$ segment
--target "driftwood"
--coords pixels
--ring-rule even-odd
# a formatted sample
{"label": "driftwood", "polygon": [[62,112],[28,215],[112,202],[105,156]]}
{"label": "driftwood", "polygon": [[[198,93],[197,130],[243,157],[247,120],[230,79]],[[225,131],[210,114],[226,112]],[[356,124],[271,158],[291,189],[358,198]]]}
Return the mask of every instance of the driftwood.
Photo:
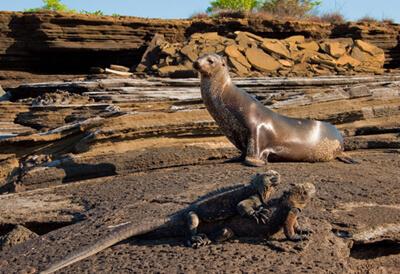
{"label": "driftwood", "polygon": [[133,73],[121,71],[107,68],[105,70],[106,73],[111,74],[117,75],[120,76],[129,77],[133,75]]}

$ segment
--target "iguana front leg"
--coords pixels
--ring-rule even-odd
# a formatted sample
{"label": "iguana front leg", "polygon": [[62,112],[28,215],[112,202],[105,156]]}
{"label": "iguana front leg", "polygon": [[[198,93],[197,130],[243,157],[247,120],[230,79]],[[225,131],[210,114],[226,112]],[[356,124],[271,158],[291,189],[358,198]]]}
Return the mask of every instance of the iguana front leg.
{"label": "iguana front leg", "polygon": [[258,195],[254,195],[249,197],[249,198],[242,201],[237,205],[237,209],[240,215],[244,217],[249,217],[253,219],[257,222],[258,225],[261,221],[261,223],[265,224],[268,220],[266,209],[265,210],[262,206],[262,202]]}
{"label": "iguana front leg", "polygon": [[307,235],[313,233],[313,230],[308,228],[301,228],[298,223],[298,221],[297,219],[294,227],[296,233],[301,235],[305,234]]}
{"label": "iguana front leg", "polygon": [[234,233],[231,228],[225,227],[213,234],[213,240],[218,243],[224,242],[234,237]]}
{"label": "iguana front leg", "polygon": [[190,211],[187,216],[188,235],[188,240],[187,238],[186,244],[191,247],[196,248],[210,244],[211,242],[208,238],[206,234],[199,234],[197,233],[197,229],[200,223],[200,220],[198,216],[194,211]]}
{"label": "iguana front leg", "polygon": [[291,208],[284,224],[284,233],[288,240],[294,241],[298,241],[303,240],[308,238],[306,236],[300,235],[296,233],[296,229],[298,225],[297,219],[300,212],[301,211],[297,208]]}

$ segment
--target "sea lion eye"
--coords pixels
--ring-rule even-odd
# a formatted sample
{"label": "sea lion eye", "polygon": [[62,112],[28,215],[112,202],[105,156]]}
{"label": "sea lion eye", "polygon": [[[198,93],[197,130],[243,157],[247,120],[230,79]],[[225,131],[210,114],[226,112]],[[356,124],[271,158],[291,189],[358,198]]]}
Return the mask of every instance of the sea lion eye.
{"label": "sea lion eye", "polygon": [[213,64],[215,62],[211,59],[208,59],[209,64]]}

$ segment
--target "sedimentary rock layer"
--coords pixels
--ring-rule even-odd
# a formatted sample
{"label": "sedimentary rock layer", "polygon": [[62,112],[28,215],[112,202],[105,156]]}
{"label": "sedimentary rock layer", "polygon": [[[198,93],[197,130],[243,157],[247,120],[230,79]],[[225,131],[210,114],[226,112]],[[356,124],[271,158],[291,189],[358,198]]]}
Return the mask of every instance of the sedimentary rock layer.
{"label": "sedimentary rock layer", "polygon": [[163,34],[169,42],[182,42],[195,32],[217,32],[221,35],[228,35],[236,31],[247,31],[268,38],[277,38],[282,39],[295,35],[303,35],[307,38],[319,39],[333,37],[347,37],[366,40],[384,49],[389,57],[388,65],[398,64],[399,56],[398,39],[399,25],[379,24],[366,25],[352,23],[341,25],[332,25],[325,23],[256,19],[220,19],[174,20],[147,19],[131,17],[106,17],[50,13],[22,13],[0,12],[0,69],[41,70],[56,72],[87,72],[91,66],[107,66],[111,64],[122,64],[130,67],[138,64],[145,50],[155,33]]}
{"label": "sedimentary rock layer", "polygon": [[[212,160],[231,158],[238,153],[222,134],[202,103],[198,79],[120,79],[110,78],[106,79],[66,82],[53,82],[38,84],[25,84],[13,89],[8,89],[14,102],[1,102],[0,107],[9,110],[2,119],[12,127],[4,128],[0,142],[0,192],[19,191],[91,178],[177,166],[199,164]],[[400,149],[399,133],[400,129],[400,75],[383,76],[292,78],[242,78],[234,79],[236,84],[258,98],[261,102],[275,111],[289,116],[322,120],[336,124],[345,137],[346,150],[377,148]]]}

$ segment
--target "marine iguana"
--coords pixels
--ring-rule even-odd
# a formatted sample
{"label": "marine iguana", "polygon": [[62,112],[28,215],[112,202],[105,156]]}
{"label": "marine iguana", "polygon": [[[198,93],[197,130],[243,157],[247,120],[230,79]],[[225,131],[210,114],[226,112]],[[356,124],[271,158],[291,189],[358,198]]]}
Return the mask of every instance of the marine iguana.
{"label": "marine iguana", "polygon": [[[315,186],[311,183],[305,183],[292,186],[289,190],[284,192],[279,198],[269,200],[267,205],[261,205],[256,211],[262,211],[268,220],[266,223],[255,224],[249,222],[241,216],[235,216],[221,223],[219,228],[219,232],[215,234],[214,242],[222,242],[234,236],[243,237],[243,236],[250,237],[267,238],[278,232],[282,229],[287,239],[291,241],[298,241],[307,239],[306,235],[312,231],[308,229],[301,229],[297,220],[301,212],[309,203],[311,199],[315,194]],[[217,225],[215,223],[212,229],[216,229]]]}
{"label": "marine iguana", "polygon": [[[60,261],[53,264],[48,268],[40,273],[45,274],[52,273],[74,263],[91,256],[115,244],[131,237],[148,233],[169,236],[176,236],[183,233],[187,238],[186,244],[190,246],[197,247],[211,243],[206,234],[198,232],[199,225],[204,225],[216,223],[220,223],[238,214],[248,222],[253,224],[260,223],[267,223],[268,220],[263,209],[257,210],[261,205],[266,204],[276,187],[280,182],[280,173],[269,169],[269,171],[255,175],[249,184],[235,186],[215,191],[200,198],[191,205],[167,218],[163,218],[143,220],[140,225],[129,223],[120,227],[113,231],[106,237],[94,244],[72,253]],[[186,226],[186,230],[181,228]]]}

